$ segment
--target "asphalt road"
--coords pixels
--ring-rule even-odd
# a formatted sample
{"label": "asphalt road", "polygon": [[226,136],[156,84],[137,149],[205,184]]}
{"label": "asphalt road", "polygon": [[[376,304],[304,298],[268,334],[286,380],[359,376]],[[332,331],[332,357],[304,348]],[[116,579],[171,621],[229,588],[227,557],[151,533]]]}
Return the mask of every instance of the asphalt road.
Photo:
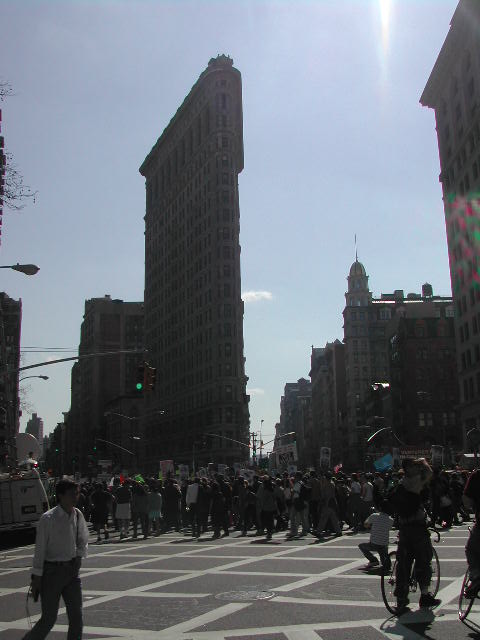
{"label": "asphalt road", "polygon": [[[480,637],[480,604],[469,614],[473,626],[467,627],[458,621],[456,604],[465,566],[464,546],[469,531],[463,526],[444,533],[436,546],[441,562],[440,607],[433,611],[422,610],[413,602],[412,611],[397,619],[389,615],[382,602],[379,576],[362,570],[365,561],[356,547],[368,535],[349,535],[321,542],[311,537],[286,542],[284,534],[276,534],[270,544],[252,536],[241,538],[237,532],[216,541],[206,537],[199,542],[181,534],[167,534],[155,539],[119,541],[117,536],[99,544],[92,539],[82,572],[85,629],[84,638],[114,640],[362,640],[399,639],[465,640]],[[0,553],[0,640],[18,640],[30,626],[25,606],[33,546],[21,546]],[[61,608],[55,629],[49,636],[52,640],[66,638],[66,614]],[[39,605],[29,601],[31,620],[38,619]]]}

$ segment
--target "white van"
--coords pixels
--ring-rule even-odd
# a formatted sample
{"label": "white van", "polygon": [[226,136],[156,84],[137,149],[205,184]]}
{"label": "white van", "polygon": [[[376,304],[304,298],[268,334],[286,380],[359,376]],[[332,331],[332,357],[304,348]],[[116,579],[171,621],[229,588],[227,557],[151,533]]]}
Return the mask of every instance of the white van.
{"label": "white van", "polygon": [[35,528],[42,514],[49,509],[48,499],[38,471],[34,469],[8,473],[0,473],[0,531],[15,531]]}

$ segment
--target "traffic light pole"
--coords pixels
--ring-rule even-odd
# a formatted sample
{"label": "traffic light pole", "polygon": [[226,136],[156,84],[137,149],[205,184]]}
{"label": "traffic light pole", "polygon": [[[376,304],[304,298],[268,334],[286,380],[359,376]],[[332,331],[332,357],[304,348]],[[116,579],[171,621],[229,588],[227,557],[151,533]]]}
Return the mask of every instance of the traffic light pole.
{"label": "traffic light pole", "polygon": [[136,354],[145,353],[145,349],[138,349],[134,350],[121,350],[95,353],[91,354],[84,354],[66,358],[51,360],[16,368],[9,369],[7,366],[3,371],[0,371],[0,377],[14,374],[18,372],[49,365],[70,361],[81,360],[89,358],[109,356],[121,354]]}

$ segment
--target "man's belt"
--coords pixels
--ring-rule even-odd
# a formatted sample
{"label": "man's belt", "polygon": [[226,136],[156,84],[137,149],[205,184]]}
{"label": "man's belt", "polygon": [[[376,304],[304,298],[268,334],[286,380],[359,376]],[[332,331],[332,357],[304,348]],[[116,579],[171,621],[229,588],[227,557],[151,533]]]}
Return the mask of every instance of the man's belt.
{"label": "man's belt", "polygon": [[53,565],[58,566],[62,566],[74,564],[76,560],[76,558],[72,558],[71,560],[65,561],[45,561],[45,564]]}

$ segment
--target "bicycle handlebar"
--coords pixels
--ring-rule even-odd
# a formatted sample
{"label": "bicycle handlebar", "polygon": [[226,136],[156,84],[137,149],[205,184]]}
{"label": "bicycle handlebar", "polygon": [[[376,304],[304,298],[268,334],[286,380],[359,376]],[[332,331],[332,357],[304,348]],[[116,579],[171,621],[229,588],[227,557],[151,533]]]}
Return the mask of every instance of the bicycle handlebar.
{"label": "bicycle handlebar", "polygon": [[432,526],[428,527],[428,530],[434,532],[436,535],[436,543],[439,543],[440,539],[440,532],[435,526]]}

